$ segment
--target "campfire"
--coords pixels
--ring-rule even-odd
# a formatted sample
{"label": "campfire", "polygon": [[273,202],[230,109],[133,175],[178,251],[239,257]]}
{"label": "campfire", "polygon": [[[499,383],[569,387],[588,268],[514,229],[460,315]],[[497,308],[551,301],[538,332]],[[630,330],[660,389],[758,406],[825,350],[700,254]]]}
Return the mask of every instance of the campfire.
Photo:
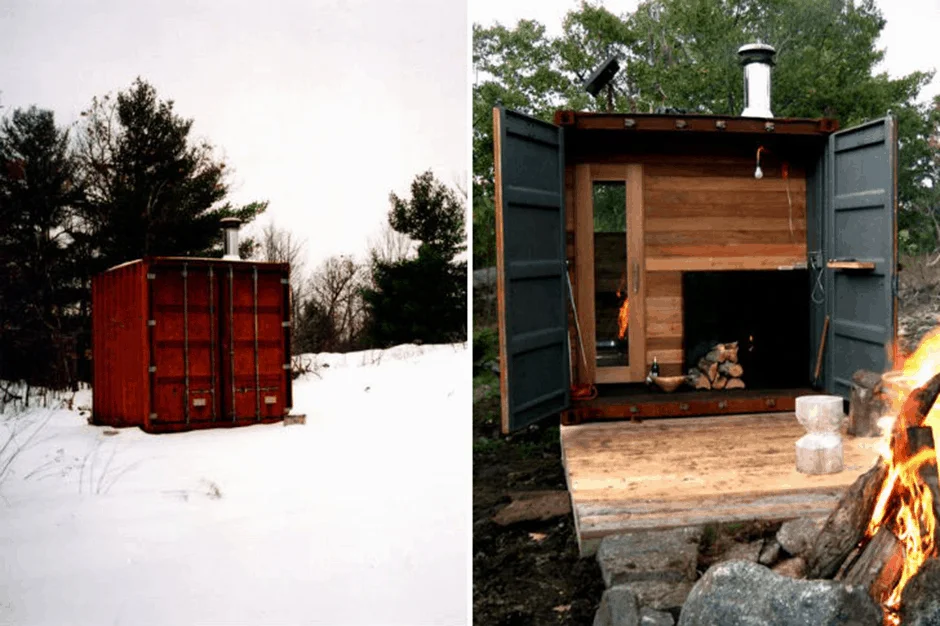
{"label": "campfire", "polygon": [[884,608],[886,625],[896,626],[901,623],[902,598],[905,587],[927,560],[938,555],[938,520],[940,516],[940,477],[938,473],[934,431],[940,424],[940,405],[935,405],[940,388],[940,329],[926,339],[914,354],[903,362],[888,417],[883,419],[884,437],[880,448],[881,460],[849,489],[828,519],[808,560],[808,578],[831,578],[867,588],[872,598]]}

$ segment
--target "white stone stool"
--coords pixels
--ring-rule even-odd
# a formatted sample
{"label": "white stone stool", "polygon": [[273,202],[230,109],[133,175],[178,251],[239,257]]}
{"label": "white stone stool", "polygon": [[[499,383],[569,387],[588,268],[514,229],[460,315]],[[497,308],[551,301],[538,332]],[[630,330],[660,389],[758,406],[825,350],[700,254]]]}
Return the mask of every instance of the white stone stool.
{"label": "white stone stool", "polygon": [[840,472],[843,468],[843,444],[840,430],[845,418],[843,411],[843,400],[841,396],[817,395],[801,396],[796,399],[796,417],[809,433],[796,442],[796,468],[799,472],[809,474],[827,474]]}

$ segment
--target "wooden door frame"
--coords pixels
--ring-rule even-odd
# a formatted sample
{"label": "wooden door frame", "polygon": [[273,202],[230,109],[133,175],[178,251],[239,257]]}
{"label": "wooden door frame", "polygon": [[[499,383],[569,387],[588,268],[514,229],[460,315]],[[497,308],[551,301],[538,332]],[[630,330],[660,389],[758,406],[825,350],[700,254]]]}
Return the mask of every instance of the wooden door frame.
{"label": "wooden door frame", "polygon": [[[596,384],[642,382],[647,375],[645,323],[645,296],[646,292],[644,235],[643,166],[635,163],[615,164],[588,163],[575,165],[575,246],[577,261],[575,265],[576,297],[579,322],[583,338],[586,366],[582,381]],[[626,189],[626,211],[627,285],[630,303],[628,338],[629,344],[629,366],[597,368],[596,360],[595,272],[593,187],[595,182],[624,182]]]}

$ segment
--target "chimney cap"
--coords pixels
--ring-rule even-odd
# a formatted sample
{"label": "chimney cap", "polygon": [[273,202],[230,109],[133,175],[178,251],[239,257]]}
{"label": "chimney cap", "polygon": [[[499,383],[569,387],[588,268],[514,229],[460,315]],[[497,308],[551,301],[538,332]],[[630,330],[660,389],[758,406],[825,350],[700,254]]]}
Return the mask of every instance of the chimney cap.
{"label": "chimney cap", "polygon": [[771,45],[762,43],[752,43],[741,46],[738,50],[738,54],[742,65],[747,65],[751,63],[764,63],[770,65],[774,65],[774,58],[776,51]]}
{"label": "chimney cap", "polygon": [[226,228],[239,227],[242,223],[240,219],[236,217],[226,217],[221,219],[219,223],[221,227]]}

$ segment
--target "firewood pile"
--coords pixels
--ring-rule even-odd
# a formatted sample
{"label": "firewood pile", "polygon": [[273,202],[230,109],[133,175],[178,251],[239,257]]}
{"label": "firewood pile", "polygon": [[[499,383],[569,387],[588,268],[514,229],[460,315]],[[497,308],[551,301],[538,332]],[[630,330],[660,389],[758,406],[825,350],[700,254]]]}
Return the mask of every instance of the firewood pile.
{"label": "firewood pile", "polygon": [[746,387],[742,378],[743,374],[743,368],[738,361],[738,342],[731,343],[716,343],[698,362],[695,366],[690,368],[687,375],[687,383],[696,389],[742,389]]}
{"label": "firewood pile", "polygon": [[807,558],[807,578],[832,579],[866,588],[874,600],[885,608],[889,616],[885,623],[895,624],[904,617],[905,585],[927,560],[937,557],[940,539],[940,479],[932,428],[926,425],[927,417],[940,394],[940,373],[908,395],[892,426],[889,449],[869,471],[858,478],[846,492],[828,518]]}

